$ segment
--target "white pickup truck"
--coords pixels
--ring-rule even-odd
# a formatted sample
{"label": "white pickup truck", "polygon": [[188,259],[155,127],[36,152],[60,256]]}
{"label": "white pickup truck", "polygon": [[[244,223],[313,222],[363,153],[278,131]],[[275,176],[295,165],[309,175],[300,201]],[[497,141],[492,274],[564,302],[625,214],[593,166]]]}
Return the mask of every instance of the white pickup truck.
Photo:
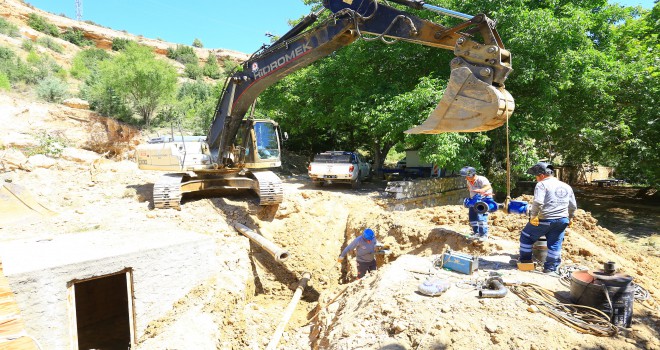
{"label": "white pickup truck", "polygon": [[316,186],[323,186],[324,184],[341,183],[346,183],[351,184],[353,188],[358,189],[363,181],[372,177],[371,164],[365,161],[363,157],[356,152],[334,151],[318,153],[308,167],[308,172],[309,176]]}

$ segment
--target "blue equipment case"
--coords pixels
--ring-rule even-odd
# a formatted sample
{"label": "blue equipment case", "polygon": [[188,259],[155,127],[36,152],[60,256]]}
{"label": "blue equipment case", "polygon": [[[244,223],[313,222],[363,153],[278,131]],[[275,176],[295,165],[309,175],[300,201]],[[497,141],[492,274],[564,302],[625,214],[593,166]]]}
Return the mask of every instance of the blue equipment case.
{"label": "blue equipment case", "polygon": [[442,254],[441,259],[441,268],[447,268],[447,269],[465,274],[471,274],[478,269],[478,257],[475,257],[468,254],[456,252],[449,251]]}

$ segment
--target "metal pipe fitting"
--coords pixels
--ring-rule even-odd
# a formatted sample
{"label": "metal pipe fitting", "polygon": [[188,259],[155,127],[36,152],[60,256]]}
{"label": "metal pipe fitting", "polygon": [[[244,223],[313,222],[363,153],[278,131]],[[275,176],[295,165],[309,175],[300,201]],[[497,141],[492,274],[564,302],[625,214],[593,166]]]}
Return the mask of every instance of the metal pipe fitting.
{"label": "metal pipe fitting", "polygon": [[281,248],[276,245],[254,231],[250,229],[246,226],[239,223],[234,224],[234,226],[238,231],[255,243],[265,250],[274,257],[277,261],[282,262],[288,259],[289,254],[288,251]]}
{"label": "metal pipe fitting", "polygon": [[508,290],[505,286],[501,278],[497,277],[494,277],[487,280],[486,284],[487,290],[479,290],[479,298],[503,298],[507,294]]}
{"label": "metal pipe fitting", "polygon": [[492,197],[483,197],[477,194],[471,198],[464,198],[464,206],[467,208],[473,207],[477,213],[482,214],[488,212],[495,212],[502,206],[495,202]]}

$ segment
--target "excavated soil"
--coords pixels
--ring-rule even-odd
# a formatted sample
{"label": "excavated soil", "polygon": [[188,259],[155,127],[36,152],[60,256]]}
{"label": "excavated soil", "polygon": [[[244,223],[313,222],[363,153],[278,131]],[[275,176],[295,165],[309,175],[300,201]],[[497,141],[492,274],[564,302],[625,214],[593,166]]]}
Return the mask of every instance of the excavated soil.
{"label": "excavated soil", "polygon": [[[279,349],[461,349],[466,348],[517,349],[657,349],[660,324],[656,300],[660,294],[660,259],[657,228],[651,226],[644,237],[633,240],[604,228],[591,213],[579,209],[574,227],[568,230],[564,246],[564,262],[597,269],[610,260],[650,293],[648,301],[634,303],[633,326],[612,337],[587,336],[529,306],[511,291],[502,299],[480,298],[475,288],[494,272],[506,279],[539,284],[559,298],[568,298],[568,288],[555,278],[532,272],[519,272],[508,263],[517,256],[517,237],[527,218],[499,213],[490,214],[491,239],[484,242],[468,240],[467,210],[455,205],[421,208],[405,211],[389,211],[384,204],[383,183],[368,183],[359,191],[340,185],[317,188],[293,166],[282,172],[286,198],[278,208],[258,207],[256,196],[249,192],[227,193],[215,198],[184,198],[181,210],[154,210],[150,202],[152,185],[161,173],[139,170],[132,160],[133,142],[119,142],[113,159],[100,158],[100,153],[82,150],[92,144],[97,146],[116,137],[119,128],[90,112],[41,103],[10,95],[1,98],[4,145],[0,157],[3,161],[2,181],[27,188],[40,203],[58,214],[53,216],[32,216],[17,220],[2,219],[0,243],[16,239],[42,239],[74,234],[93,236],[96,231],[108,229],[128,230],[140,235],[140,228],[195,231],[215,237],[222,263],[215,277],[197,287],[175,305],[166,316],[151,323],[145,336],[139,339],[138,349],[261,349],[267,345],[304,272],[310,272],[312,277],[280,342]],[[9,167],[6,155],[22,147],[8,145],[7,139],[36,142],[40,130],[58,133],[69,140],[72,149],[88,157],[59,157],[49,166]],[[375,230],[379,240],[391,247],[391,253],[379,259],[380,270],[356,282],[354,259],[350,258],[341,265],[335,261],[342,248],[367,226]],[[436,257],[449,249],[480,257],[481,269],[471,276],[433,267]],[[282,264],[231,227],[236,223],[247,225],[289,252],[289,258]],[[441,279],[451,286],[443,295],[431,297],[418,293],[418,286],[429,278]],[[90,129],[105,130],[105,138],[87,133]],[[627,208],[629,217],[637,213]]]}

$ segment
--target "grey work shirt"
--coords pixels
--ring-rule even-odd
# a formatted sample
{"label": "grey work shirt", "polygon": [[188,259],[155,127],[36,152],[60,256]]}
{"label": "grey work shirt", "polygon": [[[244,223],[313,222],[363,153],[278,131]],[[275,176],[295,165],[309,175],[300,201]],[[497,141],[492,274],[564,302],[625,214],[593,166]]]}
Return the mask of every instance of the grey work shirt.
{"label": "grey work shirt", "polygon": [[567,217],[572,218],[577,207],[573,190],[570,186],[554,177],[548,177],[536,184],[534,194],[534,199],[530,211],[531,218],[537,216],[541,219],[558,219]]}
{"label": "grey work shirt", "polygon": [[[481,189],[490,184],[489,180],[486,177],[477,175],[476,174],[474,183],[472,184],[466,179],[468,189],[470,194],[470,198],[473,198],[477,193],[473,190]],[[492,191],[491,193],[487,193],[486,196],[492,195]]]}
{"label": "grey work shirt", "polygon": [[350,250],[356,249],[356,261],[361,262],[370,262],[375,260],[375,247],[377,243],[377,239],[375,237],[372,241],[367,241],[362,235],[355,238],[341,253],[340,257],[344,258]]}

